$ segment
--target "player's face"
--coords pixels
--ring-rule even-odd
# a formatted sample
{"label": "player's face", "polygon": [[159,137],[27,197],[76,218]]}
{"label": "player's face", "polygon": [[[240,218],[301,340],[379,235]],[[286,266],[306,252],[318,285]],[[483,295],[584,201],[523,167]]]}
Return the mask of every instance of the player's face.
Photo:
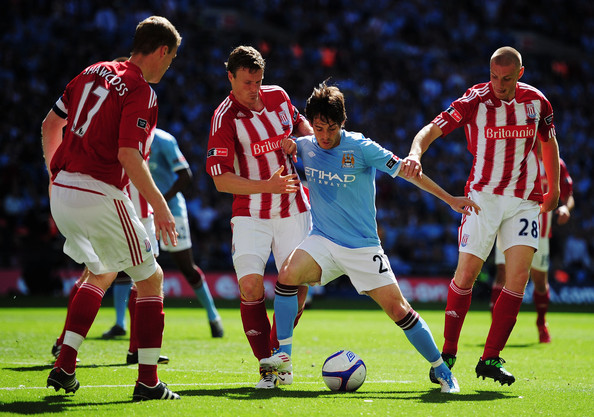
{"label": "player's face", "polygon": [[237,71],[235,76],[230,72],[228,72],[228,77],[231,84],[233,96],[243,105],[251,109],[255,108],[259,100],[259,93],[263,78],[263,70],[251,71],[246,68],[241,68]]}
{"label": "player's face", "polygon": [[515,91],[518,80],[523,75],[524,67],[518,69],[514,64],[503,66],[491,63],[490,72],[490,79],[495,96],[499,99],[505,101],[511,101],[515,96]]}
{"label": "player's face", "polygon": [[319,116],[315,116],[313,121],[313,125],[312,125],[317,142],[320,147],[324,149],[332,149],[340,144],[342,126],[331,120],[328,120]]}

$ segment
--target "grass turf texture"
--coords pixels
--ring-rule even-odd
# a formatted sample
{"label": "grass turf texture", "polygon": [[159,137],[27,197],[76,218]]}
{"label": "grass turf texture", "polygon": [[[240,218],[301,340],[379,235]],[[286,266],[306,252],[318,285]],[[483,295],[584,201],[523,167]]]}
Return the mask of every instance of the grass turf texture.
{"label": "grass turf texture", "polygon": [[[153,415],[176,416],[340,416],[371,415],[443,416],[490,415],[537,416],[590,415],[592,392],[594,319],[591,313],[551,311],[548,316],[553,342],[549,345],[539,345],[532,306],[523,306],[518,322],[502,355],[507,361],[506,368],[518,378],[511,387],[476,378],[474,368],[482,351],[490,320],[490,312],[473,305],[463,328],[457,362],[454,369],[461,386],[461,394],[440,394],[438,385],[430,384],[428,377],[429,365],[411,346],[401,330],[382,312],[369,303],[348,301],[351,307],[361,306],[359,310],[341,309],[346,305],[316,301],[314,308],[306,311],[294,335],[293,359],[295,378],[293,385],[273,390],[257,390],[253,388],[258,379],[257,365],[243,333],[238,308],[220,308],[225,327],[225,338],[211,339],[204,309],[187,308],[190,302],[166,303],[166,324],[162,353],[172,358],[170,363],[159,367],[159,377],[183,397],[180,401],[154,401],[132,404],[131,396],[137,372],[136,366],[125,366],[128,339],[102,340],[100,335],[114,323],[114,311],[106,301],[80,350],[77,376],[82,386],[74,395],[44,387],[53,362],[50,350],[63,325],[65,309],[58,307],[17,307],[22,304],[3,300],[0,309],[0,415],[54,415],[59,412],[71,416],[118,416]],[[358,353],[367,365],[367,381],[355,393],[334,393],[325,387],[321,377],[321,366],[328,355],[344,347]],[[430,326],[440,348],[443,340],[443,307],[426,309],[420,304],[415,306]]]}

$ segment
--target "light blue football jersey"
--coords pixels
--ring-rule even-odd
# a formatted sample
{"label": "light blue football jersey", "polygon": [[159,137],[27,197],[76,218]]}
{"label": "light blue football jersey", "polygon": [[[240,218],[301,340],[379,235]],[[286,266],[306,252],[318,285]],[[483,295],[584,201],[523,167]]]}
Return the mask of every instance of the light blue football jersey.
{"label": "light blue football jersey", "polygon": [[[163,193],[167,192],[175,182],[178,176],[176,172],[180,170],[189,168],[189,165],[179,148],[175,137],[167,132],[157,128],[152,142],[149,160],[149,168],[152,176],[159,190]],[[179,192],[167,202],[173,216],[186,216],[186,202],[181,192]]]}
{"label": "light blue football jersey", "polygon": [[391,152],[359,133],[342,130],[340,144],[335,148],[328,150],[321,148],[313,135],[296,139],[298,154],[302,161],[309,189],[313,227],[311,234],[320,235],[339,245],[349,248],[357,248],[381,245],[377,230],[375,199],[376,190],[375,183],[376,170],[380,170],[396,178],[401,166],[401,160]]}

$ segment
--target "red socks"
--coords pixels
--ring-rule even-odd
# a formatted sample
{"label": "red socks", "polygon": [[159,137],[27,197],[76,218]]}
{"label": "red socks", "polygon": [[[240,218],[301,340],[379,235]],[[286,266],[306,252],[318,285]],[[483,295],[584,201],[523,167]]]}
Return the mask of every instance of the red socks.
{"label": "red socks", "polygon": [[[157,362],[162,342],[164,324],[163,297],[157,296],[150,296],[146,297],[139,297],[136,299],[135,320],[135,331],[138,344],[139,357],[138,376],[138,381],[150,387],[154,386],[158,383],[157,368]],[[151,364],[142,363],[142,350],[158,349],[158,352],[152,352],[154,357]]]}
{"label": "red socks", "polygon": [[241,298],[240,310],[244,331],[251,347],[254,355],[258,360],[269,357],[271,353],[270,339],[271,327],[265,304],[265,296],[256,301],[247,301]]}
{"label": "red socks", "polygon": [[493,309],[501,292],[503,288],[503,287],[498,285],[494,285],[491,290],[490,307],[491,314],[493,313]]}
{"label": "red socks", "polygon": [[[77,340],[76,346],[71,346],[63,343],[60,354],[54,366],[62,368],[66,372],[71,374],[75,371],[77,352],[83,339],[85,338],[99,310],[104,293],[102,289],[96,286],[84,282],[77,292],[70,307],[65,328],[67,332],[72,332]],[[69,335],[66,335],[67,340]]]}
{"label": "red socks", "polygon": [[458,346],[458,342],[465,317],[469,310],[472,298],[472,288],[466,289],[459,288],[452,279],[449,287],[445,314],[444,337],[444,343],[442,353],[456,355]]}
{"label": "red socks", "polygon": [[135,353],[138,349],[138,345],[136,333],[135,317],[136,307],[136,301],[138,292],[135,286],[133,286],[130,293],[128,303],[128,309],[130,317],[130,332],[129,347],[128,351],[131,353]]}
{"label": "red socks", "polygon": [[72,287],[70,291],[69,296],[67,307],[67,313],[63,329],[61,334],[57,340],[56,343],[58,345],[62,345],[63,343],[64,337],[66,330],[66,324],[68,321],[68,319],[72,303],[76,294],[78,291],[80,287],[79,281],[77,279],[77,281]]}
{"label": "red socks", "polygon": [[550,301],[550,293],[548,289],[547,292],[543,294],[541,294],[535,291],[533,293],[533,300],[537,314],[537,320],[536,322],[537,326],[544,326],[546,323],[545,316],[548,310],[549,305]]}
{"label": "red socks", "polygon": [[524,294],[511,291],[504,287],[493,309],[493,318],[489,333],[486,341],[482,359],[497,357],[503,349],[511,333],[516,322]]}

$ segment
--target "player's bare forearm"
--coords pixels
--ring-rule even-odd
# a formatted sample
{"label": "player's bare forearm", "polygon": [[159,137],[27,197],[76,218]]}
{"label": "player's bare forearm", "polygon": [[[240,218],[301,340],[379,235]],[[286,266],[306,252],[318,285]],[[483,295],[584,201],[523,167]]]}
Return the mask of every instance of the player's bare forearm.
{"label": "player's bare forearm", "polygon": [[468,198],[460,196],[456,197],[451,195],[435,182],[425,175],[421,177],[413,177],[409,178],[399,173],[400,176],[425,191],[432,194],[449,205],[455,211],[467,215],[471,215],[472,211],[478,214],[481,209],[475,202]]}
{"label": "player's bare forearm", "polygon": [[303,120],[294,131],[294,135],[298,137],[312,135],[314,134],[313,129],[308,120]]}
{"label": "player's bare forearm", "polygon": [[555,137],[551,137],[545,142],[541,142],[542,158],[549,186],[549,190],[543,197],[543,202],[541,205],[541,212],[547,212],[555,209],[558,204],[560,193],[559,176],[560,178],[560,164],[559,149],[557,141]]}
{"label": "player's bare forearm", "polygon": [[436,125],[431,122],[419,131],[412,142],[409,154],[403,161],[401,170],[403,175],[406,179],[413,177],[422,177],[422,172],[421,157],[433,141],[442,134],[442,130]]}
{"label": "player's bare forearm", "polygon": [[214,176],[213,180],[218,191],[239,195],[247,195],[265,193],[279,194],[296,193],[299,189],[299,180],[298,175],[294,174],[285,175],[281,175],[284,170],[283,165],[267,180],[253,180],[242,177],[230,172],[226,172],[220,175]]}
{"label": "player's bare forearm", "polygon": [[154,221],[156,230],[157,238],[162,239],[165,244],[171,242],[174,246],[177,245],[177,233],[175,229],[175,221],[165,199],[157,187],[153,180],[148,167],[137,149],[133,148],[120,148],[118,154],[118,159],[131,181],[141,194],[152,207],[154,212]]}

